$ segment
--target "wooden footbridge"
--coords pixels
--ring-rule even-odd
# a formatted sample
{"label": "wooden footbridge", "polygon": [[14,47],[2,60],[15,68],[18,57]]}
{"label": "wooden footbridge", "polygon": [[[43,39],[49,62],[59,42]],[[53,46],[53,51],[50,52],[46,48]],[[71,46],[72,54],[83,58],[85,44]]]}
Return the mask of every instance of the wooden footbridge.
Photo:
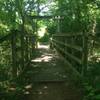
{"label": "wooden footbridge", "polygon": [[[8,100],[7,98],[16,100],[23,100],[21,99],[30,100],[82,100],[83,96],[83,91],[81,83],[82,78],[86,75],[87,67],[87,62],[88,56],[87,58],[88,53],[87,44],[88,39],[86,34],[85,33],[73,34],[62,34],[59,32],[60,30],[60,26],[58,22],[58,33],[53,35],[51,40],[50,41],[50,46],[46,46],[40,45],[39,48],[36,48],[36,36],[31,34],[28,34],[24,31],[12,30],[9,34],[4,36],[0,38],[0,46],[3,48],[0,51],[1,58],[0,62],[2,66],[2,63],[7,64],[4,66],[8,67],[8,74],[9,78],[13,83],[13,85],[8,88],[7,93],[10,95],[4,95],[6,93],[0,93],[1,94],[3,94],[2,98]],[[60,22],[59,20],[63,19],[63,17],[59,16],[56,17],[52,16],[26,16],[32,20],[33,19],[50,19],[52,18],[57,20]],[[6,60],[2,59],[2,55],[6,52],[3,50],[7,50],[5,51],[10,53],[4,56]],[[18,87],[19,86],[22,85],[20,91],[17,90]]]}
{"label": "wooden footbridge", "polygon": [[[23,87],[22,92],[14,92],[12,97],[10,98],[21,100],[23,99],[28,100],[82,100],[83,94],[81,82],[82,76],[83,78],[85,74],[86,76],[87,66],[87,54],[88,56],[87,41],[88,39],[86,35],[82,33],[78,34],[54,34],[50,42],[50,48],[47,46],[40,45],[39,48],[36,48],[36,37],[33,35],[24,34],[24,37],[21,33],[21,31],[14,30],[14,31],[5,36],[0,38],[0,46],[4,48],[6,47],[10,52],[8,60],[6,63],[6,67],[9,64],[11,66],[8,72],[10,79],[18,82],[19,83],[24,84]],[[4,54],[3,48],[0,52],[1,56]],[[16,87],[14,87],[15,89],[11,91],[16,91]],[[10,77],[10,76],[12,76],[14,77]]]}
{"label": "wooden footbridge", "polygon": [[[51,39],[50,44],[51,48],[56,50],[64,59],[67,63],[75,69],[76,69],[79,74],[83,76],[86,72],[87,66],[87,56],[88,52],[87,47],[87,36],[86,36],[83,34],[54,34],[52,37],[52,41]],[[25,34],[22,39],[20,32],[20,31],[15,30],[14,33],[12,33],[0,38],[0,46],[6,47],[11,49],[11,52],[12,72],[14,72],[13,75],[15,77],[17,77],[30,62],[34,56],[35,54],[36,41],[36,37],[33,35],[32,35]],[[2,55],[2,50],[1,53]],[[19,56],[20,54],[20,58]]]}

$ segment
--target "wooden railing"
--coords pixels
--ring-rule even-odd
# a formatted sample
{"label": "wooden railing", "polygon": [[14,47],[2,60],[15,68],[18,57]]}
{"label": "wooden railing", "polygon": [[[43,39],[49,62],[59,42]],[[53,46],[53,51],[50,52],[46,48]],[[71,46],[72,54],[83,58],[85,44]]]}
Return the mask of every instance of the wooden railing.
{"label": "wooden railing", "polygon": [[80,74],[85,75],[87,70],[87,61],[88,57],[87,59],[88,55],[87,42],[87,36],[84,34],[54,34],[52,37],[52,43],[53,47],[57,50],[59,54],[61,54],[63,58],[64,58],[67,63],[69,63],[69,65],[76,69]]}
{"label": "wooden railing", "polygon": [[[33,54],[32,50],[33,51],[35,47],[35,37],[32,35],[30,35],[24,34],[23,38],[22,35],[20,31],[14,30],[15,31],[11,31],[11,33],[7,35],[0,38],[0,57],[1,55],[0,60],[1,58],[0,64],[3,63],[2,65],[3,65],[7,66],[5,65],[12,66],[9,68],[11,68],[10,70],[12,75],[10,75],[14,77],[12,78],[15,78],[21,74],[25,69],[27,65],[28,65]],[[8,58],[7,60],[7,58],[3,56],[3,54],[7,54],[7,52],[5,51],[9,50],[8,53],[9,60]],[[9,62],[7,63],[3,62],[4,58],[6,62]]]}

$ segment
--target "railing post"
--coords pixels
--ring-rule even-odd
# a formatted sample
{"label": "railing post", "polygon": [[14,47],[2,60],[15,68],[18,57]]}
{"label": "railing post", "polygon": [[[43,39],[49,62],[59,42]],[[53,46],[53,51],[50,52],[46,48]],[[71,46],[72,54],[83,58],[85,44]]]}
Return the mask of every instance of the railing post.
{"label": "railing post", "polygon": [[27,61],[29,61],[28,50],[28,36],[25,36],[26,41],[25,42],[25,56],[26,60],[25,58],[27,64]]}
{"label": "railing post", "polygon": [[86,76],[87,72],[87,68],[88,60],[88,38],[86,33],[83,33],[83,48],[82,61],[82,76]]}
{"label": "railing post", "polygon": [[32,43],[31,38],[29,35],[29,51],[30,55],[29,53],[30,57],[31,60],[32,57],[32,45],[31,41]]}
{"label": "railing post", "polygon": [[31,35],[30,39],[31,37],[31,60],[33,56],[33,39]]}
{"label": "railing post", "polygon": [[[67,44],[67,37],[65,37],[66,39],[65,40],[65,44]],[[67,47],[65,45],[65,52],[67,52]],[[65,53],[65,55],[66,60],[67,58]]]}
{"label": "railing post", "polygon": [[11,37],[11,41],[12,53],[12,71],[13,77],[14,79],[17,75],[17,70],[16,57],[16,35],[14,33]]}
{"label": "railing post", "polygon": [[35,50],[34,52],[35,48],[35,36],[32,36],[32,57],[34,57],[34,56]]}
{"label": "railing post", "polygon": [[[75,45],[74,40],[75,37],[72,37],[71,40],[71,44],[74,45]],[[73,48],[71,51],[72,55],[75,55],[74,50]],[[76,66],[75,62],[72,60],[71,63]]]}
{"label": "railing post", "polygon": [[24,33],[22,31],[21,36],[21,69],[25,68],[24,67]]}

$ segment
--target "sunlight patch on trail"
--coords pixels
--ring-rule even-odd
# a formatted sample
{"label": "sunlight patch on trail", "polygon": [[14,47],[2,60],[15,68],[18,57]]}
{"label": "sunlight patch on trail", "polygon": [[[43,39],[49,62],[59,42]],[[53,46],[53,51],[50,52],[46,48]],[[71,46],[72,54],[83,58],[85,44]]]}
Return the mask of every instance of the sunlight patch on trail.
{"label": "sunlight patch on trail", "polygon": [[34,59],[34,60],[31,61],[33,62],[49,62],[52,58],[52,56],[45,56],[43,57]]}
{"label": "sunlight patch on trail", "polygon": [[49,49],[49,45],[42,45],[38,44],[38,49]]}
{"label": "sunlight patch on trail", "polygon": [[41,56],[30,61],[33,62],[48,62],[52,60],[54,56],[52,55],[54,54],[48,53],[49,47],[49,45],[38,45],[38,49],[45,51]]}

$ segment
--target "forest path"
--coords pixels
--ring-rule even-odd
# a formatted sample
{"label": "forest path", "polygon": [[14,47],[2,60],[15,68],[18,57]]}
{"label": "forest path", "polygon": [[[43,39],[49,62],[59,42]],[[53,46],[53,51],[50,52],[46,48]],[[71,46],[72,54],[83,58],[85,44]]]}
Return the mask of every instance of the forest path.
{"label": "forest path", "polygon": [[24,100],[82,100],[83,95],[82,94],[81,88],[76,85],[77,83],[75,85],[71,76],[71,74],[72,74],[67,67],[63,60],[55,51],[51,50],[50,50],[48,46],[42,46],[44,45],[40,46],[39,47],[35,52],[35,53],[37,56],[36,58],[31,61],[31,66],[29,70],[27,71],[26,75],[27,79],[30,84],[26,86],[25,96]]}

